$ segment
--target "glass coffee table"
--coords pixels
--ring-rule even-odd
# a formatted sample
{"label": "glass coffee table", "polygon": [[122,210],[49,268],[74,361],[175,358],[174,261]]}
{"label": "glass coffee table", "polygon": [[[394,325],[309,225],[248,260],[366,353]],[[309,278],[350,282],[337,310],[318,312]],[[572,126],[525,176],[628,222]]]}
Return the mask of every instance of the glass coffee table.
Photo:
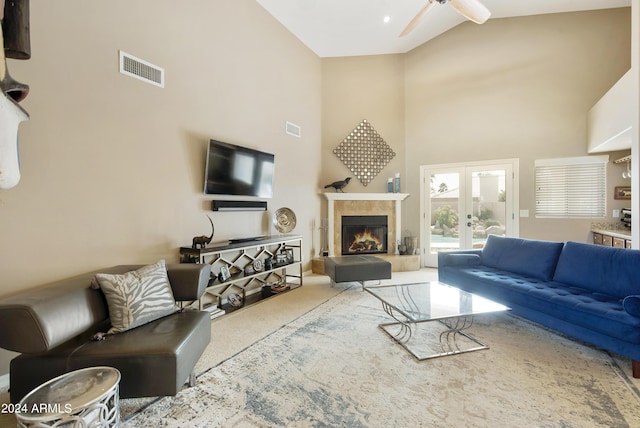
{"label": "glass coffee table", "polygon": [[508,307],[485,298],[436,281],[432,282],[382,286],[365,287],[365,290],[381,301],[384,311],[393,318],[395,322],[380,324],[379,327],[414,356],[417,360],[423,360],[490,348],[466,331],[473,325],[474,315],[508,311]]}

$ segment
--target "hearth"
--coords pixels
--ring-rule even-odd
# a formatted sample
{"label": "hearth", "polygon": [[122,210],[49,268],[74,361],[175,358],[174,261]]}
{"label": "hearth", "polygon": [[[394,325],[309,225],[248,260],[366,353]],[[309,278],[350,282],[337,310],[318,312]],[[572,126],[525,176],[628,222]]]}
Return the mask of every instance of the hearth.
{"label": "hearth", "polygon": [[341,231],[341,255],[360,254],[378,254],[387,253],[388,245],[388,220],[386,215],[359,215],[357,216],[342,216],[341,219],[342,226]]}

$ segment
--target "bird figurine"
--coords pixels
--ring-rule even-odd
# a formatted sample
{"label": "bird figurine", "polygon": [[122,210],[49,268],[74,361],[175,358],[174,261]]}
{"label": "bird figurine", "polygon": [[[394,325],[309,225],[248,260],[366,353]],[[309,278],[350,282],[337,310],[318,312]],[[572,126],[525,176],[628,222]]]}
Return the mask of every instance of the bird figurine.
{"label": "bird figurine", "polygon": [[343,192],[343,188],[349,183],[352,177],[348,177],[343,180],[334,182],[323,187],[326,189],[326,188],[333,187],[338,193],[338,191]]}

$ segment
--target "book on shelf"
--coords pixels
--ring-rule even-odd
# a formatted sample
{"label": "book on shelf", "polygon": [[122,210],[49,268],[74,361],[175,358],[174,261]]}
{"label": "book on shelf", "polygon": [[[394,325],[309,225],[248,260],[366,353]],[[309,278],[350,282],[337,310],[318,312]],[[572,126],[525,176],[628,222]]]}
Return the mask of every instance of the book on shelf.
{"label": "book on shelf", "polygon": [[212,304],[203,308],[205,311],[209,312],[211,319],[213,319],[223,315],[225,315],[225,311],[217,306],[217,305]]}

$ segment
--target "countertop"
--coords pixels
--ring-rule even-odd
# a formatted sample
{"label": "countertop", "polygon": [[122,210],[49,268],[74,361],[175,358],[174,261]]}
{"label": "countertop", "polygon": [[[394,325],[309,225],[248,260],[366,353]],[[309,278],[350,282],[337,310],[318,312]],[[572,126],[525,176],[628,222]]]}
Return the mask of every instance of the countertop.
{"label": "countertop", "polygon": [[631,231],[629,230],[615,230],[599,229],[595,229],[591,232],[607,235],[624,239],[631,239]]}

